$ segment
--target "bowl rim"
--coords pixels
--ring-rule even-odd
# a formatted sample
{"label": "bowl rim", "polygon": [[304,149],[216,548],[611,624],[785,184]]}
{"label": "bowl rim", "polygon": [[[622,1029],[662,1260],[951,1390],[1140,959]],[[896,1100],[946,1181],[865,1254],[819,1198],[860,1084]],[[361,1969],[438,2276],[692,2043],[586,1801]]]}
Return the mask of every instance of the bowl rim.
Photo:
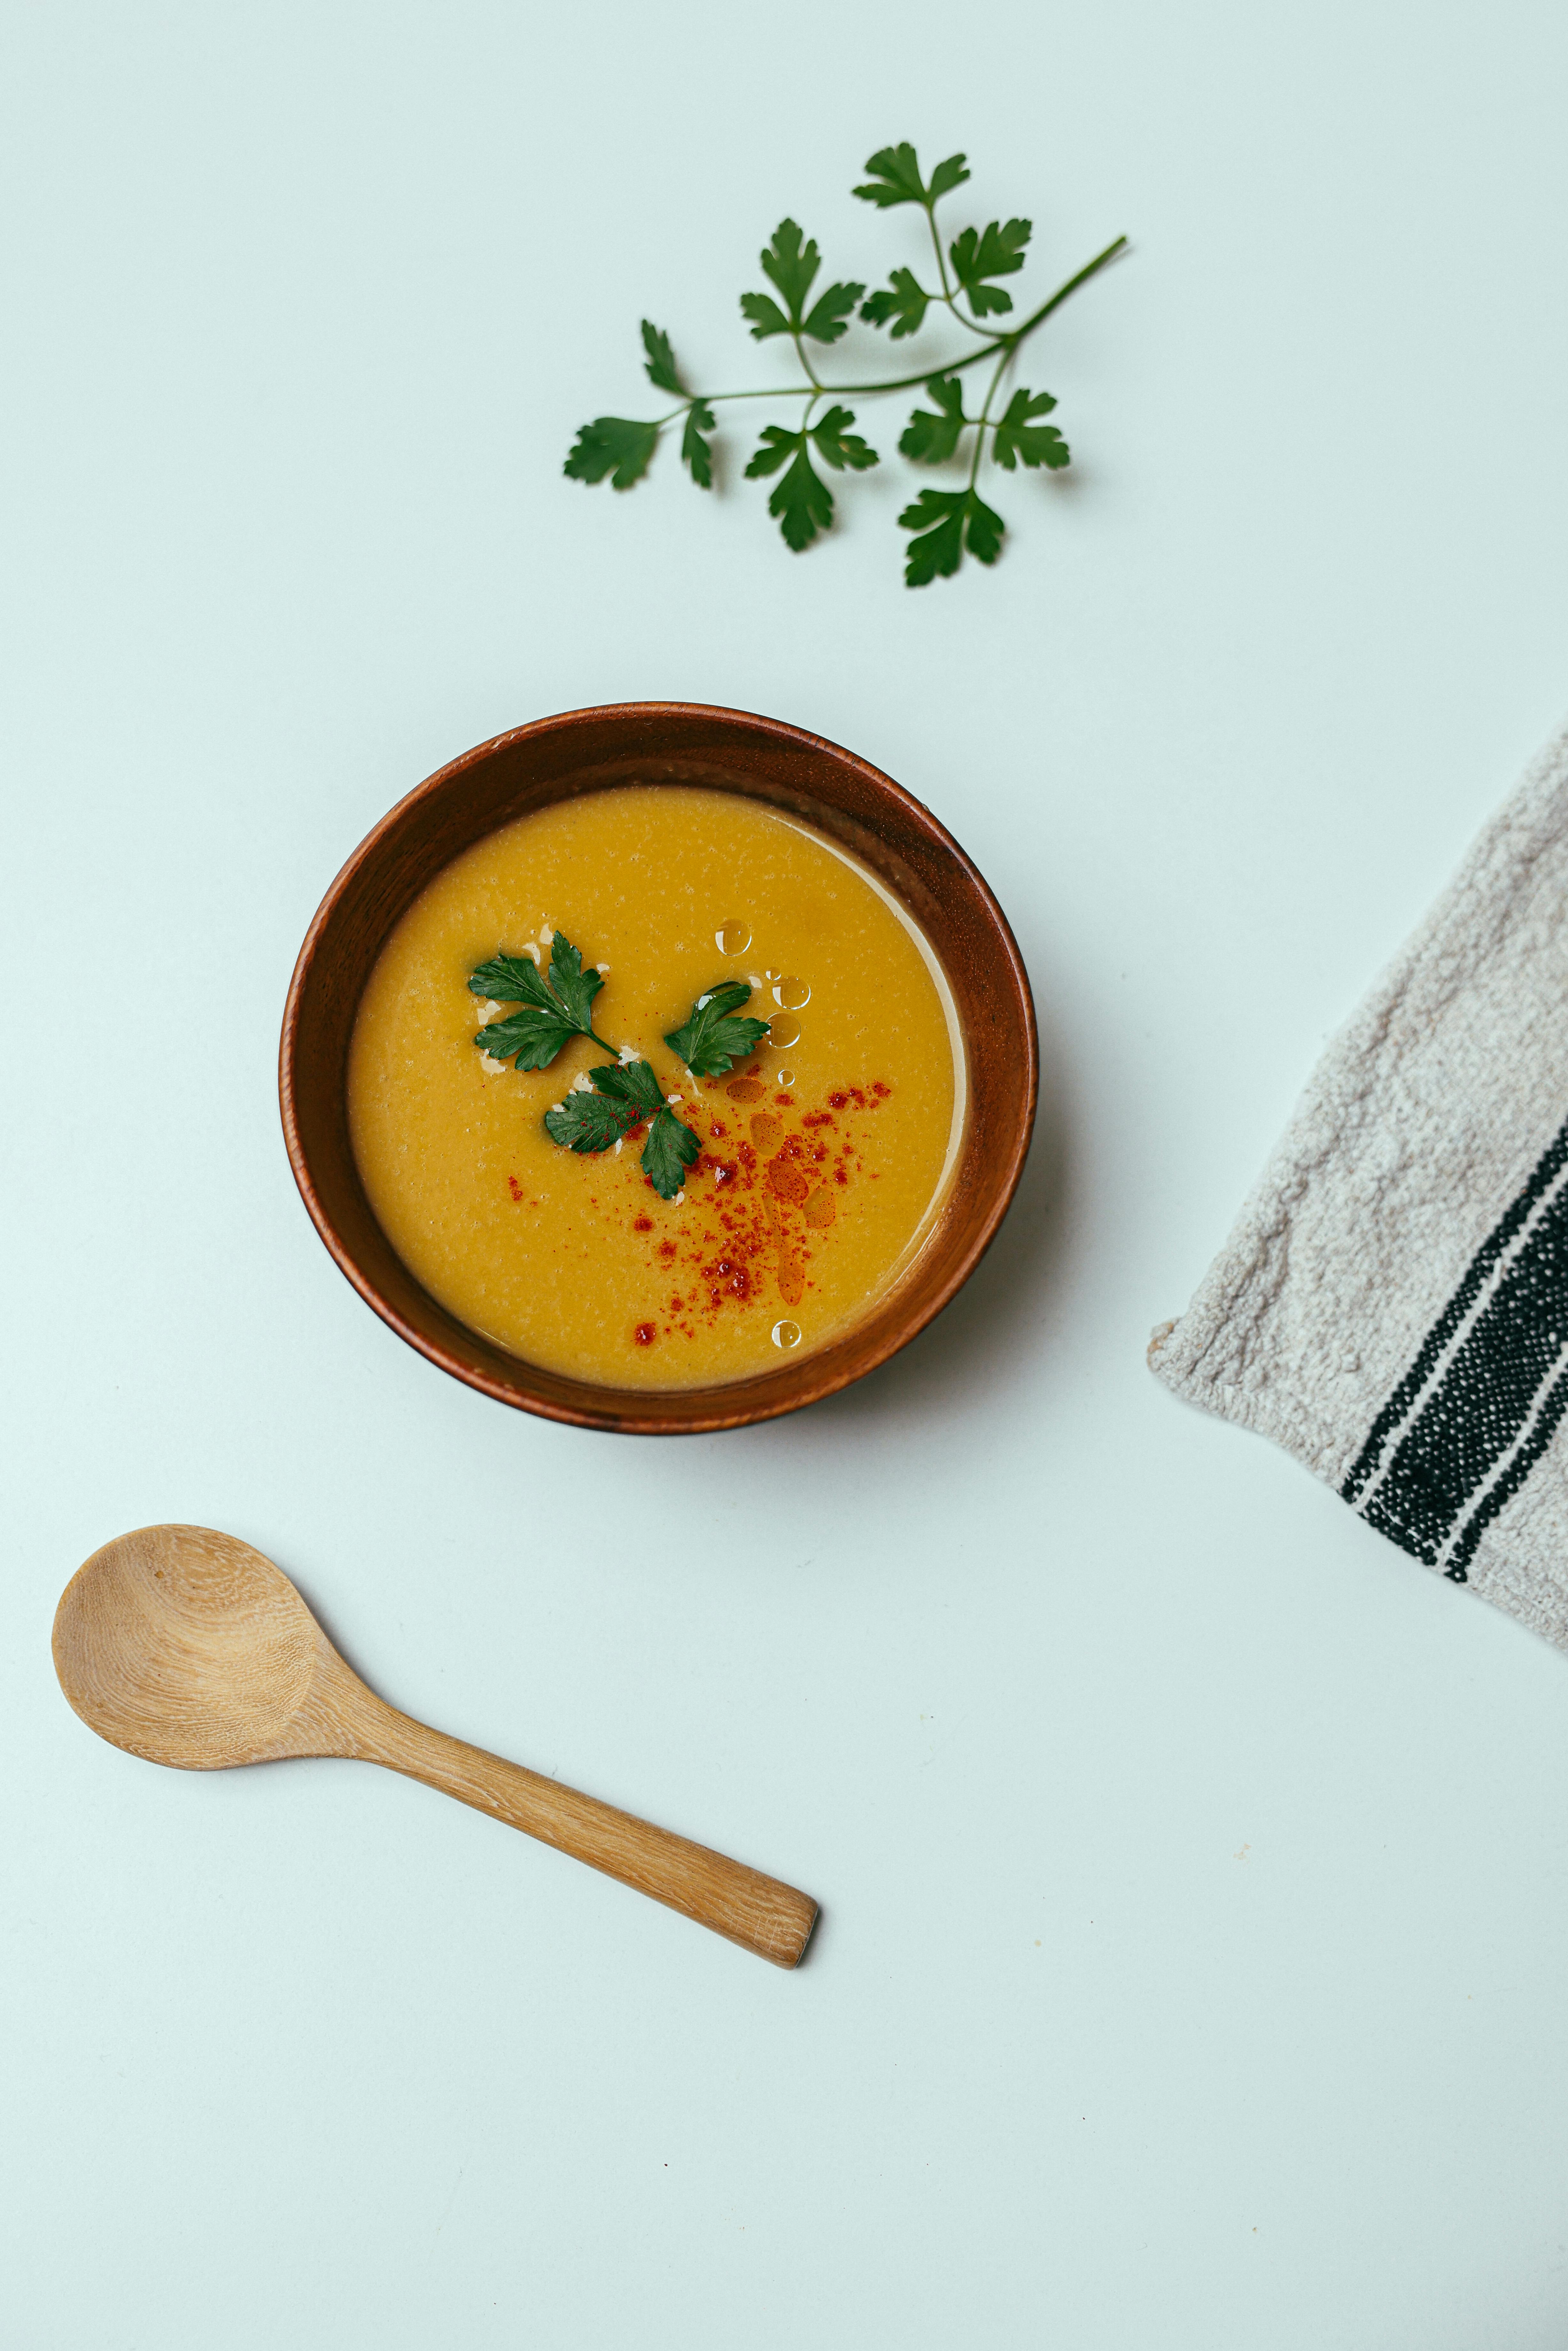
{"label": "bowl rim", "polygon": [[[296,958],[284,1008],[278,1059],[279,1109],[290,1170],[318,1235],[342,1275],[373,1312],[407,1344],[439,1369],[498,1403],[562,1424],[602,1432],[656,1436],[715,1433],[783,1417],[841,1391],[890,1361],[931,1324],[969,1280],[996,1237],[1018,1190],[1031,1144],[1040,1095],[1038,1025],[1028,972],[1009,921],[978,868],[939,819],[904,787],[845,747],[787,722],[727,705],[645,699],[553,712],[488,738],[435,769],[387,810],[346,858],[322,897]],[[517,1356],[516,1381],[505,1381],[452,1354],[437,1339],[411,1322],[364,1270],[341,1234],[317,1186],[300,1130],[296,1068],[302,1008],[319,948],[350,890],[411,810],[511,745],[608,721],[639,722],[681,720],[728,722],[853,769],[876,797],[885,798],[960,869],[984,911],[1007,965],[1022,1012],[1028,1069],[1023,1114],[985,1210],[943,1280],[927,1295],[910,1290],[906,1308],[870,1360],[843,1363],[831,1342],[800,1364],[796,1392],[742,1401],[755,1383],[736,1382],[698,1388],[646,1391],[648,1401],[664,1406],[664,1416],[630,1419],[609,1405],[622,1391],[577,1381],[580,1402],[529,1392],[528,1376],[538,1368]]]}

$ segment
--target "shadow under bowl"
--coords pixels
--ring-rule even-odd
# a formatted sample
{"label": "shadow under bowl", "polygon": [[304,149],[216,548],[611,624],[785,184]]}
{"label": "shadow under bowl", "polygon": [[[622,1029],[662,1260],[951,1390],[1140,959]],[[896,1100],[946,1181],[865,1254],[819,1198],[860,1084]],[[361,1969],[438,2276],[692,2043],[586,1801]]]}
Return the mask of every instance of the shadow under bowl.
{"label": "shadow under bowl", "polygon": [[[1027,1156],[1038,1096],[1038,1046],[1030,983],[1009,923],[974,864],[927,810],[887,777],[842,748],[780,722],[715,706],[649,702],[584,709],[542,719],[476,747],[422,783],[382,819],[339,872],[309,927],[289,987],[280,1045],[280,1100],[286,1144],[298,1188],[323,1242],[348,1280],[389,1327],[441,1369],[503,1404],[587,1428],[641,1434],[697,1433],[748,1425],[795,1410],[839,1390],[892,1357],[938,1313],[972,1273],[1007,1212]],[[944,966],[955,1000],[967,1058],[967,1112],[956,1165],[933,1230],[904,1274],[859,1322],[811,1354],[738,1382],[670,1391],[613,1387],[575,1379],[521,1360],[464,1325],[423,1289],[394,1251],[371,1209],[350,1144],[347,1058],[360,1000],[386,939],[421,892],[452,861],[498,828],[558,802],[632,781],[731,791],[778,808],[842,844],[883,879],[925,932]]]}

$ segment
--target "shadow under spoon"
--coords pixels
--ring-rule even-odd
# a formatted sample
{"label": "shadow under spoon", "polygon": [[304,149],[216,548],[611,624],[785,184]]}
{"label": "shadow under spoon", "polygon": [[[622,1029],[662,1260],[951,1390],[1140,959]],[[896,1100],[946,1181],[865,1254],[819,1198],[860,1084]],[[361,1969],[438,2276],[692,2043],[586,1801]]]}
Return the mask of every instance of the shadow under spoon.
{"label": "shadow under spoon", "polygon": [[73,1709],[106,1740],[147,1760],[182,1769],[210,1770],[292,1757],[335,1757],[371,1761],[424,1782],[614,1877],[779,1966],[792,1969],[803,1955],[818,1910],[807,1895],[722,1855],[413,1720],[377,1698],[339,1655],[288,1579],[256,1550],[220,1531],[171,1523],[141,1530],[113,1541],[84,1562],[64,1592],[55,1617],[52,1651],[60,1685]]}

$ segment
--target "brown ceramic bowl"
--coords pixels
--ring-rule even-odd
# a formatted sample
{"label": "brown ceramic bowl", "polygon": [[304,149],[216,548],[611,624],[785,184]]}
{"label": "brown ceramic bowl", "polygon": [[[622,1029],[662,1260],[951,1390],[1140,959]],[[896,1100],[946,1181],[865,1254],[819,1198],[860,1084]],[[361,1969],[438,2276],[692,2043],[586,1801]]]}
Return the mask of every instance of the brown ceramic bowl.
{"label": "brown ceramic bowl", "polygon": [[[946,1305],[974,1270],[1007,1212],[1027,1155],[1038,1097],[1038,1049],[1030,983],[1009,925],[983,879],[952,837],[919,802],[875,768],[834,745],[780,722],[722,708],[651,702],[584,709],[542,719],[477,747],[439,771],[394,806],[352,854],[324,898],[301,949],[287,998],[279,1057],[282,1122],[295,1178],[319,1234],[342,1272],[391,1329],[442,1369],[504,1404],[585,1427],[645,1434],[695,1433],[747,1425],[789,1412],[837,1391],[894,1355]],[[350,1147],[346,1108],[346,1057],[361,993],[388,935],[423,888],[455,857],[500,826],[551,803],[630,780],[692,784],[740,793],[789,811],[849,847],[895,892],[933,941],[952,987],[968,1056],[967,1116],[956,1174],[935,1230],[904,1276],[864,1322],[816,1353],[739,1383],[664,1393],[580,1383],[517,1358],[463,1325],[421,1287],[385,1238],[366,1200]]]}

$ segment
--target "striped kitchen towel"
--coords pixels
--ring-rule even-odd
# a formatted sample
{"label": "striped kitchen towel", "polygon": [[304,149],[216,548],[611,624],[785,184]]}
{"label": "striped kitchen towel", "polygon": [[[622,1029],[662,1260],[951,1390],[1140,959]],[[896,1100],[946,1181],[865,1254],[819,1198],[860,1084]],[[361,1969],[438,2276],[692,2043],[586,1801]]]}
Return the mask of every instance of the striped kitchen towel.
{"label": "striped kitchen towel", "polygon": [[1149,1359],[1156,1374],[1186,1400],[1273,1438],[1338,1490],[1369,1523],[1427,1565],[1484,1596],[1568,1649],[1568,728],[1542,755],[1470,852],[1455,883],[1324,1055],[1287,1131],[1185,1316],[1154,1332]]}

